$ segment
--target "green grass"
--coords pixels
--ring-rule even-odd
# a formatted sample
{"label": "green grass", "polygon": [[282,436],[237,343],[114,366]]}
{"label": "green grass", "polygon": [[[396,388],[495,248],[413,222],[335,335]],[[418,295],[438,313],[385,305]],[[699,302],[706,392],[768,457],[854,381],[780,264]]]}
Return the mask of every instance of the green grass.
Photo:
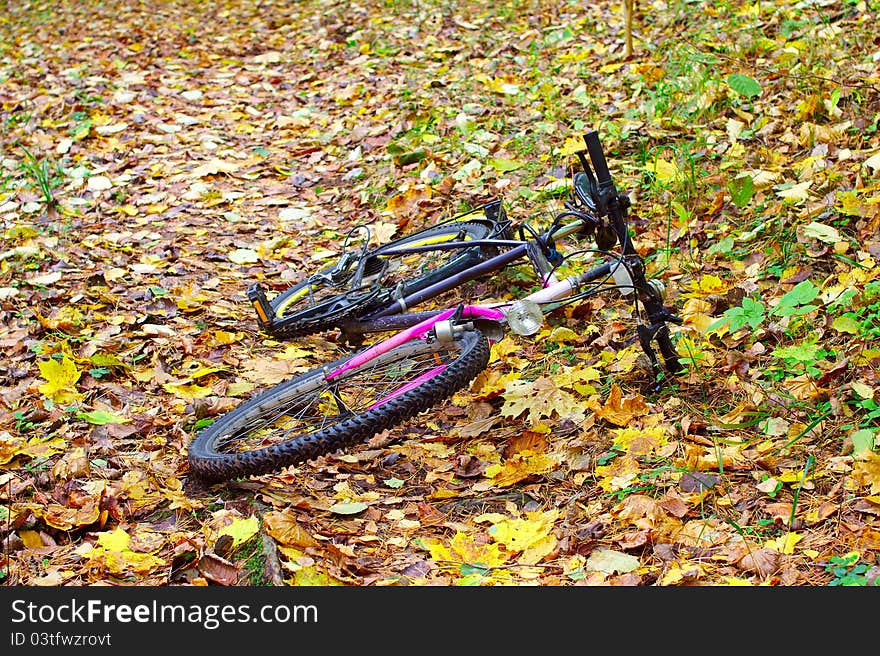
{"label": "green grass", "polygon": [[61,172],[60,165],[49,158],[38,158],[23,146],[20,146],[25,155],[25,160],[21,162],[20,167],[33,187],[38,190],[48,207],[55,207],[58,203],[54,195],[54,190],[61,182]]}

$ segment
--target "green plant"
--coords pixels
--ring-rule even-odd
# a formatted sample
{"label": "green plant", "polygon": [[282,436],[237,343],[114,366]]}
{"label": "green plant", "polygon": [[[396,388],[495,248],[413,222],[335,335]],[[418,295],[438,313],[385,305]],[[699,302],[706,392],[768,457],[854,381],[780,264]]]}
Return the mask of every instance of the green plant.
{"label": "green plant", "polygon": [[257,535],[244,543],[237,549],[233,556],[234,560],[243,560],[248,584],[252,586],[266,585],[265,574],[265,570],[266,556],[263,550],[261,541]]}
{"label": "green plant", "polygon": [[23,411],[17,411],[13,413],[13,417],[15,420],[15,427],[17,432],[22,433],[27,432],[35,428],[36,424],[28,419],[27,414]]}
{"label": "green plant", "polygon": [[714,322],[708,327],[707,332],[715,331],[726,325],[731,332],[735,332],[748,325],[752,330],[756,330],[765,319],[765,309],[763,304],[749,297],[744,297],[740,306],[731,307],[724,312],[722,317]]}
{"label": "green plant", "polygon": [[806,314],[815,310],[818,306],[810,304],[817,296],[820,290],[809,280],[805,280],[797,284],[797,285],[781,297],[778,303],[772,308],[770,313],[775,316],[781,317],[798,316]]}
{"label": "green plant", "polygon": [[775,348],[772,352],[773,356],[783,361],[785,366],[782,372],[782,377],[796,375],[801,372],[813,376],[821,375],[821,370],[817,365],[820,361],[833,354],[814,343],[803,342],[798,344]]}
{"label": "green plant", "polygon": [[[864,563],[859,563],[860,555],[858,552],[851,552],[842,556],[834,556],[829,559],[824,571],[833,575],[834,578],[827,584],[830,586],[866,586],[870,584],[865,574],[869,571],[869,566]],[[876,578],[873,584],[876,585]]]}
{"label": "green plant", "polygon": [[56,163],[51,161],[47,158],[37,159],[26,147],[20,146],[27,159],[21,163],[21,168],[25,173],[36,185],[48,206],[53,207],[57,205],[57,201],[54,196],[54,190],[60,182],[61,171],[60,166]]}

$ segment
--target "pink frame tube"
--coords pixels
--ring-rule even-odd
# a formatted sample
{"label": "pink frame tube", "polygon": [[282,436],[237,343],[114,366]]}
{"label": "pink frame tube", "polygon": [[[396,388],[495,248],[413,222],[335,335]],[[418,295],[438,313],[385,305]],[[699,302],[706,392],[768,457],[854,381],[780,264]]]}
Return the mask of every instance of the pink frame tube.
{"label": "pink frame tube", "polygon": [[[358,367],[378,356],[414,338],[422,339],[429,330],[437,323],[445,320],[455,314],[455,308],[450,308],[437,315],[399,332],[387,339],[377,343],[350,359],[344,365],[326,375],[325,380],[330,380],[345,372]],[[495,320],[502,320],[506,315],[500,310],[484,306],[464,306],[462,316],[466,318],[485,318]]]}

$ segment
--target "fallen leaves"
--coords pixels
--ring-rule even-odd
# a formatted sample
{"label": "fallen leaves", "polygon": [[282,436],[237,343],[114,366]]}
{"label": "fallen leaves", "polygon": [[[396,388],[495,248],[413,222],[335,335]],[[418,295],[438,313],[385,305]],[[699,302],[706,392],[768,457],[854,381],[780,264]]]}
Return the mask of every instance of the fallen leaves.
{"label": "fallen leaves", "polygon": [[[652,63],[608,59],[618,49],[612,29],[585,43],[571,31],[609,20],[606,11],[504,14],[478,0],[464,17],[443,20],[427,5],[351,13],[305,1],[297,14],[271,0],[256,15],[234,1],[223,20],[193,4],[169,6],[161,19],[136,9],[137,33],[105,7],[92,7],[88,24],[70,20],[75,3],[60,2],[39,17],[19,2],[5,24],[43,54],[17,60],[1,111],[7,141],[31,147],[40,170],[11,148],[2,162],[0,280],[5,387],[0,392],[0,495],[11,516],[2,536],[16,584],[116,583],[130,577],[164,584],[241,585],[247,572],[235,550],[264,540],[278,544],[286,584],[640,585],[816,583],[821,562],[854,546],[873,555],[880,545],[876,416],[876,296],[880,161],[873,106],[858,92],[877,66],[845,40],[805,35],[793,45],[767,31],[760,74],[704,62],[669,36],[674,16],[660,10],[642,36],[665,49]],[[660,395],[646,393],[631,308],[608,297],[561,309],[534,339],[507,338],[493,345],[490,366],[448,406],[437,406],[409,426],[391,427],[376,443],[210,492],[190,485],[184,454],[194,432],[255,391],[340,354],[327,335],[281,344],[257,333],[243,291],[256,280],[277,291],[339,255],[342,237],[356,224],[369,226],[375,243],[430,225],[503,192],[511,217],[541,227],[568,183],[567,169],[584,140],[566,129],[598,106],[618,110],[608,141],[614,178],[637,200],[631,230],[685,321],[674,337],[693,366]],[[753,7],[736,14],[675,22],[676,32],[697,45],[714,32],[740,34],[743,16],[758,17]],[[792,285],[811,280],[817,293],[805,315],[774,312]],[[792,90],[785,81],[807,45],[828,70]],[[746,297],[756,306],[736,335],[707,327]],[[514,275],[473,284],[470,299],[517,292],[524,280]],[[761,7],[768,26],[790,19],[784,7]],[[280,25],[260,51],[236,46],[268,34],[266,25]],[[621,94],[581,75],[592,64]],[[864,25],[845,16],[838,21],[859,43]],[[416,85],[409,66],[414,45],[422,45]],[[204,49],[222,32],[226,52]],[[816,456],[815,471],[803,476],[805,456]],[[68,39],[44,48],[46,35],[60,33]],[[692,76],[671,69],[686,59]],[[516,32],[499,50],[497,35]],[[47,182],[55,207],[39,188]],[[514,66],[528,51],[530,66]]]}
{"label": "fallen leaves", "polygon": [[533,381],[514,379],[506,382],[503,394],[505,401],[500,414],[505,417],[518,417],[525,413],[530,424],[534,426],[540,423],[542,419],[556,416],[560,418],[570,418],[573,422],[581,421],[584,417],[583,404],[567,391],[559,388],[551,377],[543,376]]}
{"label": "fallen leaves", "polygon": [[598,416],[612,424],[619,426],[626,426],[635,418],[649,414],[650,409],[644,399],[639,393],[625,398],[621,389],[617,384],[613,384],[607,398],[603,404],[597,395],[591,396],[586,402],[588,407]]}

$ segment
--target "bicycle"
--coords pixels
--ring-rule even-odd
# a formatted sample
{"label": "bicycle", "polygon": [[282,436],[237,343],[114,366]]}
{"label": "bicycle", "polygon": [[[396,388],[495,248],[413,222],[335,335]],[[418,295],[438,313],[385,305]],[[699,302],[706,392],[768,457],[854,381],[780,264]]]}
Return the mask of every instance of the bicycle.
{"label": "bicycle", "polygon": [[[510,239],[509,222],[500,200],[495,199],[437,225],[370,249],[371,233],[366,225],[357,225],[348,232],[342,246],[342,253],[334,263],[281,292],[269,300],[262,285],[254,282],[246,291],[256,313],[258,325],[263,332],[281,339],[295,338],[339,327],[340,322],[355,316],[366,318],[385,308],[394,307],[404,311],[409,309],[404,300],[473,267],[497,253],[496,240]],[[359,253],[349,248],[355,233],[361,233],[363,241]]]}
{"label": "bicycle", "polygon": [[[510,239],[510,222],[489,220],[485,238],[450,239],[440,244],[420,244],[406,238],[372,251],[362,249],[363,258],[377,254],[400,256],[444,250],[467,252],[479,260],[460,272],[451,268],[407,296],[374,302],[385,287],[379,282],[367,287],[371,298],[364,304],[356,291],[353,316],[335,312],[322,324],[338,326],[349,337],[374,332],[400,331],[368,347],[298,375],[241,403],[199,432],[189,446],[188,460],[194,475],[208,482],[269,473],[350,446],[411,418],[463,389],[488,366],[490,345],[504,337],[504,325],[517,334],[534,335],[543,324],[544,315],[562,306],[613,288],[632,298],[636,308],[638,341],[651,363],[657,391],[666,377],[653,344],[659,349],[667,373],[672,376],[683,369],[670,336],[669,323],[682,323],[664,304],[662,283],[646,278],[645,264],[631,241],[626,218],[631,201],[615,187],[596,131],[583,135],[587,149],[576,152],[582,170],[573,174],[571,196],[545,233],[522,227],[520,240]],[[542,288],[521,298],[485,305],[458,305],[440,310],[408,312],[411,307],[462,284],[501,269],[521,258],[528,258],[541,280]],[[558,279],[554,272],[563,259],[555,248],[555,240],[578,233],[591,236],[606,261],[580,274]],[[365,269],[364,262],[353,262],[354,272]],[[347,292],[330,297],[344,304]],[[608,251],[619,243],[619,254]],[[352,289],[362,289],[361,278]]]}

